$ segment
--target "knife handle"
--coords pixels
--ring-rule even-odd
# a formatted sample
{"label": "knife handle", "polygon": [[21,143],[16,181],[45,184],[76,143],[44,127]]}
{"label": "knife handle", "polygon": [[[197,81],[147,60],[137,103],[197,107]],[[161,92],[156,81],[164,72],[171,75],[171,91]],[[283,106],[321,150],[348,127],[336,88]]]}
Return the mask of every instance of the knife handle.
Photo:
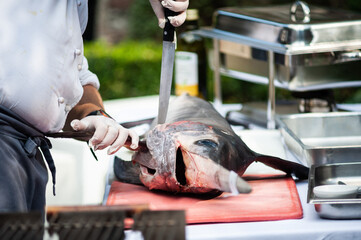
{"label": "knife handle", "polygon": [[169,16],[176,16],[177,13],[167,8],[164,8],[164,12],[166,20],[165,26],[163,30],[163,41],[166,41],[173,42],[174,40],[175,27],[172,25],[168,19]]}

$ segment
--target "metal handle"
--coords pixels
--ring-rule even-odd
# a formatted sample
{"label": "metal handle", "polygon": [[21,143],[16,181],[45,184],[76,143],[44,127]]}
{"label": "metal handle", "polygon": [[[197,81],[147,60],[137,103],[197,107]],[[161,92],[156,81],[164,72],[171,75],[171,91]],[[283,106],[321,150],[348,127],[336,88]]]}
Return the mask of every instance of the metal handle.
{"label": "metal handle", "polygon": [[341,63],[353,61],[360,61],[361,59],[361,51],[359,50],[355,50],[353,51],[349,51],[345,52],[335,53],[332,55],[334,56],[333,63]]}
{"label": "metal handle", "polygon": [[338,60],[342,62],[348,61],[359,60],[361,59],[361,52],[359,51],[355,51],[353,52],[347,52],[340,54],[339,58]]}
{"label": "metal handle", "polygon": [[[310,15],[310,9],[307,3],[306,3],[302,1],[295,1],[291,6],[290,10],[291,20],[294,22],[299,22],[306,23],[310,22],[311,18]],[[297,16],[296,11],[297,13],[298,8],[301,8],[303,15],[303,19],[298,19]]]}

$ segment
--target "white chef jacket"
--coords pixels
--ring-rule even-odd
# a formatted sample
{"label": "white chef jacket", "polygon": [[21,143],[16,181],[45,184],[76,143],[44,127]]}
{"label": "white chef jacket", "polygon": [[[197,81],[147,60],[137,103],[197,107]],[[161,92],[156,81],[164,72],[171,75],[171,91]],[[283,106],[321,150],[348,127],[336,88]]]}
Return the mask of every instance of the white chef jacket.
{"label": "white chef jacket", "polygon": [[86,27],[88,15],[87,0],[0,0],[0,104],[12,110],[39,130],[43,132],[57,132],[63,128],[68,113],[79,101],[83,93],[82,85],[91,84],[99,88],[98,78],[88,70],[88,64],[83,54],[83,45],[82,34]]}

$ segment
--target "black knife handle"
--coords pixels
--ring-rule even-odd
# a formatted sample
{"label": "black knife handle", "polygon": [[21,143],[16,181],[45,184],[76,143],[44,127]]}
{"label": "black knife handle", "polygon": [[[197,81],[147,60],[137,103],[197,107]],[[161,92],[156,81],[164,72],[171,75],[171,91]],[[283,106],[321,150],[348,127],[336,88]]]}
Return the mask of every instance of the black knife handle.
{"label": "black knife handle", "polygon": [[172,25],[168,19],[169,16],[176,16],[177,13],[173,11],[168,9],[169,8],[164,8],[164,12],[166,21],[165,26],[163,30],[163,41],[166,41],[173,42],[174,40],[175,27]]}

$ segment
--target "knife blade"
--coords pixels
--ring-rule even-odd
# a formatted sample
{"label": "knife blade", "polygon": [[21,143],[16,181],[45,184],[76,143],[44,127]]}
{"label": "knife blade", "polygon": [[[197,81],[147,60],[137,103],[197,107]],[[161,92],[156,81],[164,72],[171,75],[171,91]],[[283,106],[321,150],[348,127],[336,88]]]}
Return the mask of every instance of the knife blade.
{"label": "knife blade", "polygon": [[169,16],[175,16],[176,13],[164,7],[165,19],[166,17],[166,22],[165,26],[163,30],[163,43],[162,56],[160,84],[159,97],[158,114],[157,123],[162,124],[165,122],[167,114],[172,83],[173,71],[174,60],[175,50],[175,29],[168,19]]}

